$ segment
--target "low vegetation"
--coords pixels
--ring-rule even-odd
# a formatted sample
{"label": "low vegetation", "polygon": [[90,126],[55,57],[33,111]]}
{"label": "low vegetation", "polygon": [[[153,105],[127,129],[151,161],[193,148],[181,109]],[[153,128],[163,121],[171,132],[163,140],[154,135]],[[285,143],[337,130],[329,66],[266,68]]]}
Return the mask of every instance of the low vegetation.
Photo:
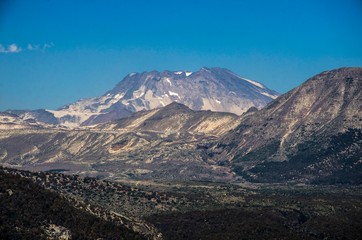
{"label": "low vegetation", "polygon": [[[53,237],[56,239],[69,233],[72,239],[144,239],[142,236],[123,226],[119,223],[115,221],[108,221],[85,211],[74,207],[74,205],[65,198],[54,192],[44,189],[30,180],[16,175],[10,174],[0,171],[0,231],[1,239],[48,239]],[[49,226],[56,226],[60,231],[53,236],[49,236]]]}
{"label": "low vegetation", "polygon": [[[152,181],[112,182],[85,177],[55,173],[35,173],[1,168],[1,235],[6,239],[13,239],[46,238],[49,234],[49,226],[56,225],[64,235],[68,230],[73,239],[93,239],[97,238],[108,239],[274,239],[358,239],[362,228],[362,204],[360,200],[362,193],[360,187],[351,185],[333,186],[254,184],[232,184],[205,182],[158,182]],[[110,217],[112,213],[120,218]]]}

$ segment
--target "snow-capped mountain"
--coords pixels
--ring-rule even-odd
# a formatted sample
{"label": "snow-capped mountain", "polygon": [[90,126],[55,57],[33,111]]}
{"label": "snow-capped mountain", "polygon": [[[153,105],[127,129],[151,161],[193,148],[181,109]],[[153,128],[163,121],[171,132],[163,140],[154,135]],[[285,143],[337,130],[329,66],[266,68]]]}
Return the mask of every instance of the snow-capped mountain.
{"label": "snow-capped mountain", "polygon": [[[54,116],[60,124],[72,127],[82,125],[91,125],[100,123],[129,116],[134,112],[153,109],[163,107],[173,102],[181,103],[194,110],[210,110],[220,112],[230,112],[240,115],[252,107],[261,108],[280,95],[278,93],[269,89],[262,84],[239,76],[226,69],[220,68],[209,68],[203,67],[198,72],[180,71],[165,71],[161,72],[155,71],[139,73],[130,73],[119,83],[111,90],[101,96],[87,99],[83,99],[55,110],[45,110]],[[50,118],[53,124],[55,118]]]}
{"label": "snow-capped mountain", "polygon": [[207,68],[205,67],[196,72],[179,71],[175,72],[168,71],[160,72],[155,71],[140,73],[131,73],[112,90],[107,95],[112,96],[132,111],[147,110],[165,106],[174,101],[184,104],[194,110],[207,110],[229,112],[237,114],[241,114],[253,106],[260,108],[278,96],[276,92],[268,89],[263,85],[257,82],[243,78],[226,69],[220,68]]}

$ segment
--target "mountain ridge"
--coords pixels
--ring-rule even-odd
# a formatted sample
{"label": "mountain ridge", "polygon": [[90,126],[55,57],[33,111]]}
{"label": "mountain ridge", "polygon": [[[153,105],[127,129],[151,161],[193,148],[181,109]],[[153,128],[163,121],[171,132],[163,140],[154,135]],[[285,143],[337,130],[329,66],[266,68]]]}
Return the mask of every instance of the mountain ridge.
{"label": "mountain ridge", "polygon": [[99,125],[97,128],[110,130],[121,129],[126,129],[132,131],[151,131],[167,133],[174,133],[187,132],[199,134],[207,134],[219,136],[230,130],[237,125],[239,121],[239,117],[233,113],[213,112],[209,110],[205,111],[206,110],[195,111],[180,103],[173,102],[168,105],[160,109],[148,110],[137,112],[130,116],[130,117],[117,120]]}
{"label": "mountain ridge", "polygon": [[[237,125],[240,117],[231,113],[224,113],[201,110],[195,111],[179,103],[172,103],[163,108],[137,112],[129,117],[98,125],[92,128],[80,129],[72,129],[44,128],[37,130],[31,130],[21,131],[11,130],[0,132],[0,160],[3,165],[9,167],[18,167],[29,170],[44,171],[55,169],[62,169],[69,174],[78,174],[91,176],[108,177],[112,179],[123,178],[128,176],[154,179],[187,179],[198,178],[209,180],[216,178],[222,181],[233,178],[229,169],[217,166],[210,166],[204,162],[204,157],[200,155],[204,146]],[[196,173],[194,169],[199,169]]]}
{"label": "mountain ridge", "polygon": [[9,167],[18,166],[34,170],[66,169],[67,173],[87,174],[104,177],[120,178],[186,180],[229,181],[305,183],[339,183],[358,184],[362,183],[362,118],[361,114],[362,104],[362,68],[341,68],[324,72],[312,77],[298,87],[279,97],[262,109],[251,108],[241,116],[229,113],[224,113],[201,110],[197,111],[175,102],[164,107],[132,113],[129,117],[84,128],[75,129],[51,128],[19,130],[15,129],[0,132],[0,157],[2,163]]}
{"label": "mountain ridge", "polygon": [[130,73],[112,89],[100,96],[92,98],[82,99],[70,104],[65,105],[55,110],[47,110],[25,111],[13,110],[8,112],[16,113],[23,118],[31,118],[37,121],[49,124],[62,125],[73,127],[92,125],[130,116],[132,112],[144,110],[150,110],[163,107],[173,102],[178,102],[183,104],[194,110],[210,110],[220,112],[230,112],[240,115],[246,111],[251,107],[261,108],[279,95],[278,93],[267,88],[260,83],[241,77],[227,69],[223,68],[208,68],[204,67],[195,72],[183,71],[170,71],[166,70],[162,72],[154,71],[139,73]]}

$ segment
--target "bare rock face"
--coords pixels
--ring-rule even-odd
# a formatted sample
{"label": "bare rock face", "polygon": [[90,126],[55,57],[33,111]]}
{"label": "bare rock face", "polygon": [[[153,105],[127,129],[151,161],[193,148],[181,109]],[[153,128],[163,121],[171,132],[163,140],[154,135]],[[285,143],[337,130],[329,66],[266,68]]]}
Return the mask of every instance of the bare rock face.
{"label": "bare rock face", "polygon": [[240,115],[252,107],[261,108],[280,95],[276,92],[271,90],[259,83],[239,76],[226,69],[220,68],[207,68],[205,67],[196,72],[180,71],[167,71],[161,72],[155,71],[129,74],[118,84],[110,91],[101,96],[87,99],[83,99],[55,110],[19,111],[11,111],[22,117],[32,117],[38,121],[50,124],[61,124],[70,127],[77,127],[80,125],[92,125],[106,122],[130,116],[134,112],[145,110],[150,110],[163,107],[173,102],[181,103],[187,106],[193,110],[210,110],[220,112],[228,112]]}
{"label": "bare rock face", "polygon": [[64,227],[55,225],[56,224],[50,224],[48,225],[43,227],[44,232],[47,237],[47,239],[56,240],[70,240],[72,239],[70,230]]}
{"label": "bare rock face", "polygon": [[18,115],[6,112],[0,112],[0,130],[19,129],[35,129],[41,127],[34,119],[25,119],[25,120],[18,116]]}
{"label": "bare rock face", "polygon": [[32,121],[40,123],[50,124],[55,125],[60,123],[61,122],[60,119],[56,118],[53,113],[43,109],[39,109],[37,110],[9,110],[7,111],[8,113],[17,115],[20,118],[25,121]]}
{"label": "bare rock face", "polygon": [[283,95],[258,112],[246,114],[237,128],[230,133],[224,136],[214,148],[216,161],[227,162],[231,164],[236,172],[250,180],[261,181],[282,181],[287,180],[314,181],[344,181],[343,177],[347,171],[355,174],[359,173],[359,177],[354,181],[361,181],[362,131],[362,68],[343,68],[324,72],[313,77],[298,87]]}

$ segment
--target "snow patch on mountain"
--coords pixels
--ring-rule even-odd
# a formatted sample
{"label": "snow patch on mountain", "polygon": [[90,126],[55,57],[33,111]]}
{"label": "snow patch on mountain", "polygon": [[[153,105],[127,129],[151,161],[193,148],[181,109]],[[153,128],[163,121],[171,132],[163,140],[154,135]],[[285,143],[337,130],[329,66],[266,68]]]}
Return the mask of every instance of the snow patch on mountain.
{"label": "snow patch on mountain", "polygon": [[78,127],[80,123],[85,121],[94,114],[90,111],[85,111],[81,112],[77,111],[64,109],[65,110],[55,110],[57,111],[51,110],[45,110],[53,114],[56,118],[60,119],[61,125],[71,128]]}
{"label": "snow patch on mountain", "polygon": [[140,97],[144,96],[145,93],[144,92],[140,90],[137,90],[133,92],[133,93],[134,98],[138,99],[136,98],[142,98]]}
{"label": "snow patch on mountain", "polygon": [[193,72],[190,72],[186,71],[185,74],[187,77],[191,75]]}
{"label": "snow patch on mountain", "polygon": [[233,73],[230,73],[233,75],[239,78],[252,84],[260,88],[264,89],[265,87],[261,84],[255,81],[245,78]]}
{"label": "snow patch on mountain", "polygon": [[179,75],[183,74],[184,73],[187,77],[191,75],[193,72],[187,71],[178,71],[174,72],[174,74]]}
{"label": "snow patch on mountain", "polygon": [[244,80],[251,83],[252,84],[260,88],[264,89],[265,87],[261,84],[255,81],[249,79],[243,78],[242,79]]}
{"label": "snow patch on mountain", "polygon": [[180,98],[179,94],[175,92],[169,91],[168,91],[171,96],[178,96],[176,97]]}
{"label": "snow patch on mountain", "polygon": [[279,96],[278,95],[274,95],[264,92],[259,92],[263,95],[269,97],[273,99],[275,99]]}
{"label": "snow patch on mountain", "polygon": [[172,81],[171,83],[170,78],[166,78],[168,77],[164,78],[169,84],[171,87],[172,85]]}

